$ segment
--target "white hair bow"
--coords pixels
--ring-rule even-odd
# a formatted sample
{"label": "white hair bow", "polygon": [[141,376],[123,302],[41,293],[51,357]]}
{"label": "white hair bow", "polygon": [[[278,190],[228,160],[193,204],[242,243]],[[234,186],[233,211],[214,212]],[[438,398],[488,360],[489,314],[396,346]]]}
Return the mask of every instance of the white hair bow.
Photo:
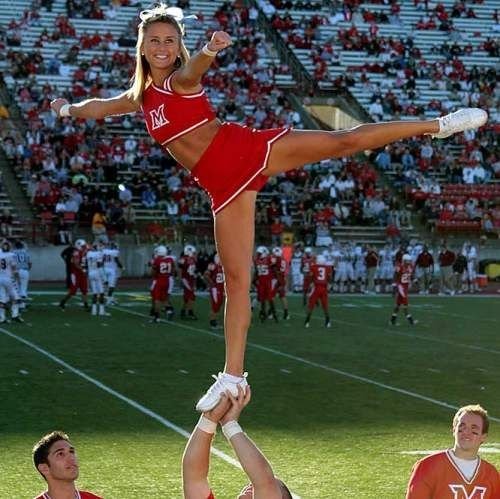
{"label": "white hair bow", "polygon": [[146,21],[151,18],[165,15],[174,18],[179,24],[183,24],[184,20],[189,19],[197,19],[197,15],[192,15],[184,16],[184,13],[182,9],[178,7],[169,7],[165,4],[161,4],[151,9],[147,9],[140,12],[139,16],[142,21]]}

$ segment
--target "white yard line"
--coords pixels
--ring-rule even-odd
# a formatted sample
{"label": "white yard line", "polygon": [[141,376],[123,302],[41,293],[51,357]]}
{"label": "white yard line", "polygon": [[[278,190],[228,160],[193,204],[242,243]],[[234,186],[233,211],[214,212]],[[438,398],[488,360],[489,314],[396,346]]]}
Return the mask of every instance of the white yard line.
{"label": "white yard line", "polygon": [[[460,407],[421,394],[383,383],[339,369],[322,364],[272,348],[251,342],[247,342],[247,346],[257,349],[282,357],[290,359],[309,366],[321,369],[364,383],[388,390],[407,396],[421,400],[443,407],[450,409],[456,410]],[[224,336],[221,334],[177,322],[171,322],[160,318],[161,322],[176,326],[176,328],[181,328],[203,334],[216,337],[223,340]],[[146,318],[150,317],[145,314],[115,306],[113,308],[128,314]],[[500,418],[489,416],[490,420],[500,422]]]}
{"label": "white yard line", "polygon": [[[186,431],[182,428],[132,399],[124,395],[69,364],[60,358],[31,342],[5,329],[0,327],[0,332],[20,342],[60,365],[69,371],[84,379],[98,388],[126,403],[145,415],[157,421],[162,425],[189,439],[190,433]],[[242,469],[240,463],[232,457],[212,446],[211,453],[237,468]],[[301,497],[292,492],[294,499],[301,499]]]}

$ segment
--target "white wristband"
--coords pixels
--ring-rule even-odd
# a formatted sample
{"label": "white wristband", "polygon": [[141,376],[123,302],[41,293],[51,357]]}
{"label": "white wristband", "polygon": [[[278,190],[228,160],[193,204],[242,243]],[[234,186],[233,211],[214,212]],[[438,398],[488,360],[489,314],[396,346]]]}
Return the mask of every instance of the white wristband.
{"label": "white wristband", "polygon": [[70,107],[70,105],[71,104],[67,103],[63,105],[62,105],[59,111],[59,116],[62,117],[70,117],[71,115],[69,111]]}
{"label": "white wristband", "polygon": [[210,57],[216,57],[218,53],[217,51],[214,51],[210,49],[209,50],[208,43],[204,45],[201,50],[203,54],[204,54]]}
{"label": "white wristband", "polygon": [[235,435],[240,433],[244,433],[241,427],[237,421],[232,420],[223,425],[222,428],[223,433],[227,439],[228,440],[229,440]]}
{"label": "white wristband", "polygon": [[196,426],[196,428],[197,428],[204,432],[209,434],[213,434],[216,433],[217,425],[217,423],[212,421],[207,418],[202,414]]}

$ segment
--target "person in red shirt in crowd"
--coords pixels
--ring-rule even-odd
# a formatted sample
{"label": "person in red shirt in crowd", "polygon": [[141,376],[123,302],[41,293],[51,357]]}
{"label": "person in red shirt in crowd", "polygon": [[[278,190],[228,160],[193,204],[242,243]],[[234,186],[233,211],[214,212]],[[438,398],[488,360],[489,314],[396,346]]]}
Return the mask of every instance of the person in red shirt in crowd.
{"label": "person in red shirt in crowd", "polygon": [[394,282],[393,287],[396,297],[396,304],[391,317],[390,322],[391,325],[397,325],[396,319],[401,305],[404,307],[404,311],[406,318],[411,325],[415,325],[419,322],[413,318],[409,311],[409,303],[408,301],[409,289],[414,271],[411,255],[405,253],[402,255],[401,262],[396,263]]}
{"label": "person in red shirt in crowd", "polygon": [[429,294],[430,288],[432,287],[432,283],[434,272],[434,256],[430,253],[427,245],[424,245],[422,251],[418,255],[415,263],[417,268],[418,277],[419,283],[419,294]]}
{"label": "person in red shirt in crowd", "polygon": [[51,101],[51,108],[62,118],[101,119],[111,116],[142,112],[149,134],[186,168],[211,197],[217,247],[225,273],[227,296],[225,314],[226,355],[224,369],[197,404],[198,411],[210,410],[219,402],[221,394],[229,385],[235,395],[237,385],[245,386],[244,365],[246,342],[251,316],[250,288],[252,255],[254,244],[255,207],[257,194],[267,182],[268,178],[305,165],[336,157],[350,156],[366,150],[372,150],[405,138],[430,134],[437,138],[443,138],[466,129],[477,128],[487,123],[488,114],[480,109],[463,109],[438,119],[364,124],[343,131],[306,131],[287,128],[256,130],[233,123],[221,123],[209,101],[202,85],[202,79],[214,63],[219,52],[231,46],[234,40],[225,31],[214,31],[209,41],[190,58],[183,41],[185,33],[184,15],[181,9],[162,4],[140,13],[134,72],[131,87],[116,97],[98,99],[92,98],[73,105],[61,97]]}
{"label": "person in red shirt in crowd", "polygon": [[75,245],[70,263],[70,287],[65,297],[60,301],[59,305],[62,310],[64,310],[69,299],[76,294],[79,289],[80,291],[85,309],[90,310],[87,299],[88,285],[86,264],[86,260],[85,256],[87,251],[87,246],[85,240],[79,238],[75,243]]}
{"label": "person in red shirt in crowd", "polygon": [[67,434],[60,431],[54,431],[42,437],[34,446],[32,454],[35,468],[41,475],[47,483],[47,491],[36,497],[36,499],[64,499],[68,498],[83,499],[102,499],[101,497],[89,492],[76,489],[75,483],[79,475],[79,464],[75,448],[71,443]]}
{"label": "person in red shirt in crowd", "polygon": [[273,317],[276,322],[278,321],[273,299],[273,286],[272,281],[273,277],[271,268],[272,264],[271,257],[267,248],[263,246],[259,246],[256,251],[256,255],[254,261],[254,279],[257,295],[257,300],[260,304],[260,311],[259,316],[262,323],[269,317]]}
{"label": "person in red shirt in crowd", "polygon": [[326,259],[323,255],[318,255],[314,263],[311,264],[310,269],[310,273],[312,282],[312,286],[309,295],[306,320],[305,321],[305,327],[309,329],[312,312],[317,304],[318,300],[321,304],[324,312],[325,320],[325,327],[330,328],[331,325],[328,308],[328,288],[332,278],[332,266],[327,264]]}
{"label": "person in red shirt in crowd", "polygon": [[498,499],[500,495],[500,475],[495,466],[484,460],[478,454],[479,448],[487,439],[489,427],[489,419],[487,411],[479,404],[460,407],[454,416],[452,426],[454,441],[453,448],[432,454],[420,460],[414,465],[408,485],[405,499]]}
{"label": "person in red shirt in crowd", "polygon": [[288,265],[283,255],[282,249],[279,246],[272,249],[271,263],[272,283],[272,300],[275,296],[279,297],[283,307],[283,319],[286,320],[290,319],[287,299],[286,297],[287,285],[286,278],[288,270]]}
{"label": "person in red shirt in crowd", "polygon": [[285,484],[275,476],[271,465],[262,452],[243,430],[238,421],[241,413],[251,400],[251,391],[249,385],[244,389],[238,386],[237,397],[233,396],[230,391],[223,392],[220,404],[210,411],[204,412],[192,432],[184,451],[182,462],[182,475],[184,499],[215,499],[215,495],[211,489],[208,479],[212,441],[219,423],[224,435],[233,448],[242,467],[251,482],[244,487],[238,495],[238,499],[251,499],[255,498],[276,499],[292,499],[292,494]]}
{"label": "person in red shirt in crowd", "polygon": [[446,293],[455,294],[455,292],[452,281],[453,273],[453,265],[455,261],[456,257],[455,253],[448,248],[446,242],[444,242],[441,247],[440,251],[438,255],[438,260],[440,268],[440,279],[439,294],[443,295]]}
{"label": "person in red shirt in crowd", "polygon": [[197,264],[196,251],[195,247],[191,245],[186,245],[178,263],[183,291],[183,306],[181,310],[181,319],[188,319],[197,320],[193,307],[196,297],[195,293],[197,272],[196,267]]}
{"label": "person in red shirt in crowd", "polygon": [[208,287],[210,303],[211,308],[209,318],[211,329],[218,329],[217,315],[220,310],[224,300],[225,295],[224,286],[224,272],[218,254],[216,253],[213,258],[213,262],[209,263],[205,272],[205,279],[208,284]]}
{"label": "person in red shirt in crowd", "polygon": [[172,291],[173,278],[176,269],[174,257],[170,255],[166,246],[161,245],[155,248],[155,256],[153,259],[151,267],[152,267],[153,280],[151,288],[151,294],[153,306],[153,317],[152,322],[157,323],[160,321],[160,314],[162,309],[165,308],[167,312],[167,319],[173,318],[173,308],[169,298]]}

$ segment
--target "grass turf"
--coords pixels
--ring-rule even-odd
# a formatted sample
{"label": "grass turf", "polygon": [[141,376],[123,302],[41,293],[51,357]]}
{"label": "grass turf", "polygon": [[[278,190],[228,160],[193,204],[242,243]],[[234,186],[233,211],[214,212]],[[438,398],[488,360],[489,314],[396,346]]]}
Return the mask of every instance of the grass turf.
{"label": "grass turf", "polygon": [[[402,498],[412,465],[419,457],[401,452],[444,448],[451,444],[450,423],[454,407],[473,402],[481,402],[498,421],[492,421],[486,459],[500,466],[500,355],[498,299],[485,297],[420,297],[412,300],[412,311],[419,324],[412,328],[400,316],[400,327],[388,326],[392,303],[391,298],[334,296],[331,300],[332,329],[324,329],[321,310],[315,310],[310,329],[303,329],[304,314],[300,298],[290,297],[291,321],[260,323],[255,317],[250,331],[246,362],[254,398],[242,418],[242,425],[270,459],[276,472],[301,498]],[[0,498],[11,499],[33,496],[45,487],[30,463],[30,447],[44,433],[60,427],[69,433],[78,450],[81,468],[78,484],[110,499],[181,498],[180,461],[186,437],[168,427],[170,423],[189,432],[197,420],[193,405],[210,382],[209,375],[222,367],[224,345],[222,333],[208,330],[207,301],[201,297],[196,305],[200,320],[153,325],[147,323],[148,305],[144,294],[120,295],[120,306],[111,310],[113,317],[93,318],[76,303],[63,312],[52,304],[57,300],[51,295],[37,296],[25,317],[27,325],[10,324],[2,328],[34,344],[88,376],[91,381],[4,332],[0,334],[0,399],[0,428],[3,449],[0,458]],[[218,457],[212,456],[210,481],[218,499],[234,498],[246,481],[242,472]],[[160,422],[117,397],[120,393],[162,418]],[[214,445],[229,455],[234,455],[220,434]],[[115,393],[104,392],[102,386],[110,387]]]}

